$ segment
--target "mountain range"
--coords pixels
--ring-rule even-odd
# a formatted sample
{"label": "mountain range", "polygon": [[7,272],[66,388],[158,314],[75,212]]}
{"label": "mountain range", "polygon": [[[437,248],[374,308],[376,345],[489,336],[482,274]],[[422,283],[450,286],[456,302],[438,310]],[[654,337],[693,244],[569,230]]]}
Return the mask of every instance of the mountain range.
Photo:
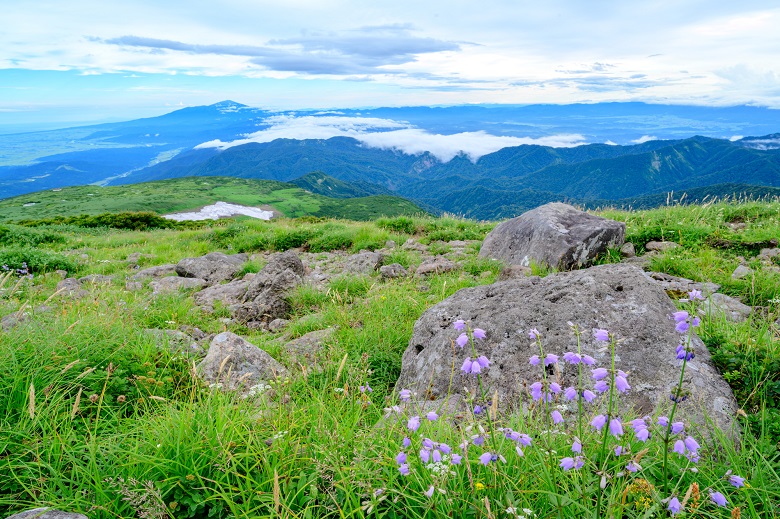
{"label": "mountain range", "polygon": [[[504,129],[519,125],[505,117],[522,112],[527,127],[548,120],[554,131],[582,132],[578,138],[589,142],[610,119],[619,127],[627,117],[644,133],[650,120],[655,121],[654,134],[675,108],[634,103],[597,105],[570,105],[568,123],[564,124],[564,107],[474,107],[387,109],[350,113],[314,112],[287,114],[272,113],[227,101],[206,107],[187,108],[156,118],[54,131],[0,136],[0,198],[70,185],[117,185],[192,176],[224,176],[292,182],[310,192],[341,198],[392,194],[402,196],[433,212],[447,212],[480,219],[506,218],[552,200],[568,200],[587,205],[608,203],[641,206],[666,201],[668,192],[688,193],[689,198],[729,194],[767,195],[780,186],[780,133],[756,137],[722,138],[699,135],[678,139],[639,139],[637,144],[595,143],[554,147],[540,144],[496,146],[497,151],[461,151],[445,157],[439,148],[411,153],[414,143],[391,145],[414,128],[423,139],[442,128],[442,121],[448,117],[453,124],[449,131],[472,131],[482,125],[482,134],[435,134],[438,138],[467,136],[483,140],[486,126],[511,139]],[[670,133],[680,132],[680,119],[716,135],[728,126],[731,130],[769,129],[772,111],[743,107],[722,110],[677,106],[676,125]],[[301,120],[320,131],[325,123],[340,127],[334,138],[269,138],[283,134],[278,128],[300,133],[302,126],[278,126]],[[487,123],[504,116],[504,125]],[[591,119],[581,120],[580,114],[591,111]],[[364,124],[360,132],[348,125]],[[250,137],[263,136],[255,143]]]}

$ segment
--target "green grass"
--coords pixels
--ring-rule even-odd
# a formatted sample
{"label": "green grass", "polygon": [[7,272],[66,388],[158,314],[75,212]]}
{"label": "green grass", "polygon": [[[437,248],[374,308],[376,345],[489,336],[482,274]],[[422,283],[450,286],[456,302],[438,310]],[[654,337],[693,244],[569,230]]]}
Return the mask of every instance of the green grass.
{"label": "green grass", "polygon": [[145,211],[160,214],[196,210],[203,206],[221,201],[251,206],[271,208],[284,215],[292,218],[309,215],[356,220],[368,220],[383,216],[414,215],[424,213],[418,206],[402,198],[386,195],[347,199],[336,199],[310,193],[292,184],[266,180],[245,179],[228,177],[188,177],[154,182],[109,187],[87,186],[70,187],[18,196],[0,201],[0,222],[11,222],[24,220],[109,213]]}
{"label": "green grass", "polygon": [[[755,260],[756,251],[748,244],[780,236],[780,203],[672,207],[633,213],[610,211],[602,213],[627,222],[627,236],[640,248],[645,240],[664,238],[684,245],[654,258],[653,267],[668,273],[721,284],[723,292],[760,307],[747,322],[736,324],[713,316],[705,317],[698,332],[738,399],[743,433],[738,443],[716,435],[703,445],[696,473],[684,458],[670,457],[668,482],[662,482],[662,430],[646,445],[629,434],[623,443],[643,467],[637,475],[624,472],[628,459],[590,450],[602,437],[586,431],[581,438],[590,462],[581,471],[563,471],[558,462],[571,454],[571,440],[534,407],[527,415],[500,415],[492,425],[485,415],[460,417],[453,428],[443,419],[423,423],[416,435],[405,428],[410,409],[401,421],[383,420],[384,409],[399,403],[396,382],[415,322],[426,309],[463,288],[494,282],[503,265],[477,257],[478,246],[467,247],[461,271],[419,279],[381,280],[379,276],[334,276],[324,287],[300,286],[289,297],[293,310],[287,330],[273,335],[221,322],[226,312],[202,313],[186,293],[153,298],[148,287],[134,293],[124,290],[124,280],[134,272],[124,262],[129,253],[143,252],[142,266],[170,263],[212,251],[251,252],[299,247],[310,251],[378,249],[390,238],[398,244],[386,260],[414,268],[423,255],[400,247],[409,237],[432,245],[435,252],[449,253],[449,240],[481,240],[495,223],[407,216],[360,222],[314,218],[223,221],[198,229],[126,230],[72,226],[2,227],[0,236],[24,236],[25,246],[0,241],[0,254],[64,258],[79,276],[95,273],[115,275],[113,284],[88,288],[89,296],[79,299],[52,297],[59,278],[46,263],[31,279],[10,273],[0,277],[0,316],[46,305],[49,310],[0,335],[0,517],[39,505],[84,512],[89,518],[146,517],[387,517],[516,517],[505,510],[529,508],[538,517],[664,517],[672,491],[681,499],[697,484],[700,492],[698,511],[680,517],[729,518],[736,506],[744,518],[780,517],[780,333],[775,322],[780,316],[780,278],[775,270]],[[159,346],[145,328],[175,329],[191,325],[210,333],[233,330],[282,361],[287,360],[280,341],[331,326],[336,330],[313,368],[290,365],[290,375],[262,397],[248,401],[206,386],[192,376],[192,358]],[[490,449],[507,459],[482,466],[475,446],[468,461],[437,476],[416,457],[423,436],[454,447],[480,433],[482,426]],[[530,434],[535,442],[518,457],[513,443],[490,428],[507,427]],[[401,476],[395,461],[405,435],[411,439],[409,476]],[[756,271],[752,277],[731,280],[740,255]],[[729,470],[748,479],[749,487],[734,489],[723,477]],[[729,508],[715,508],[706,495],[710,488],[727,496]],[[247,262],[241,274],[259,271],[261,263]],[[714,239],[734,242],[735,248],[713,247]],[[727,226],[737,218],[747,226],[739,231]],[[551,274],[542,266],[534,266],[535,275]],[[432,499],[423,493],[435,485]],[[368,383],[374,392],[358,391]]]}

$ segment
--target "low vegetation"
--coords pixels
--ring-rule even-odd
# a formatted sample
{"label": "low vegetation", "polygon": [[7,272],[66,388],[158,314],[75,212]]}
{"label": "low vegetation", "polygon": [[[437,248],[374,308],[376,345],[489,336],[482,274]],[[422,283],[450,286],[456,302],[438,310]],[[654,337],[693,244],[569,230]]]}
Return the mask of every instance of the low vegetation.
{"label": "low vegetation", "polygon": [[[395,384],[415,320],[428,308],[462,288],[495,282],[501,267],[478,258],[479,242],[495,224],[399,213],[367,222],[308,217],[263,222],[244,218],[218,221],[198,227],[137,230],[60,221],[34,227],[5,224],[0,231],[0,315],[30,319],[0,332],[0,516],[42,505],[83,512],[90,518],[327,517],[472,517],[476,518],[613,517],[780,517],[780,274],[754,258],[761,247],[780,237],[780,203],[763,201],[666,208],[635,212],[604,210],[600,214],[627,222],[627,237],[640,252],[648,240],[667,240],[682,245],[653,258],[651,269],[723,285],[722,291],[757,308],[743,324],[707,315],[696,328],[737,397],[742,434],[737,442],[722,435],[677,434],[673,416],[645,419],[646,441],[639,422],[601,423],[584,408],[577,424],[558,424],[547,399],[537,399],[527,414],[506,416],[497,408],[478,409],[454,422],[429,410]],[[140,268],[216,251],[252,253],[296,248],[318,254],[383,248],[389,239],[400,245],[410,238],[428,245],[434,253],[450,254],[452,240],[473,240],[458,272],[384,281],[377,276],[335,276],[323,287],[301,286],[289,297],[294,312],[285,332],[263,332],[224,322],[224,308],[208,314],[195,307],[189,293],[152,297],[150,289],[125,290],[125,280],[134,272],[125,259],[136,252]],[[247,400],[198,381],[192,356],[162,348],[148,329],[190,330],[195,327],[209,333],[232,330],[290,366],[290,376],[272,382],[263,393]],[[292,363],[281,341],[330,326],[337,328],[311,367]],[[55,294],[59,268],[76,277],[92,274],[114,275],[111,283],[87,287],[90,295],[79,300]],[[467,322],[452,330],[454,341],[464,332],[472,359],[479,359],[479,323]],[[421,262],[420,252],[396,247],[389,259],[410,268]],[[731,273],[742,261],[754,270],[747,278],[731,279]],[[247,262],[244,274],[261,269],[262,257]],[[614,389],[620,375],[603,366]],[[553,391],[540,368],[541,390]],[[538,335],[541,359],[549,353]],[[537,265],[534,272],[545,276],[549,270]],[[602,262],[617,261],[620,255],[610,254]],[[608,347],[615,337],[599,336]],[[689,300],[680,307],[694,313]]]}

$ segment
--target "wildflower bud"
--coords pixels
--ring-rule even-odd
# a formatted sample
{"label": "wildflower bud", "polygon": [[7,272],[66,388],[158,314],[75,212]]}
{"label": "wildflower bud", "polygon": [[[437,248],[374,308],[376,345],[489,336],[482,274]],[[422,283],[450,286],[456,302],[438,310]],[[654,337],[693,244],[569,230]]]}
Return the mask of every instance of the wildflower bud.
{"label": "wildflower bud", "polygon": [[121,395],[117,396],[117,402],[120,403],[124,403],[126,400],[126,396],[124,395]]}
{"label": "wildflower bud", "polygon": [[89,398],[90,402],[95,403],[99,400],[99,396],[97,394],[93,394],[89,396]]}

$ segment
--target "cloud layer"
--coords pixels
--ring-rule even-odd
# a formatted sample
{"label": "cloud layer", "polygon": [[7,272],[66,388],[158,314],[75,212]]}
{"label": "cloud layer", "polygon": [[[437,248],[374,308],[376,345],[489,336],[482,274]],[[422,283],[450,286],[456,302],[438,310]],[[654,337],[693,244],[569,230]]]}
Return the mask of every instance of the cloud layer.
{"label": "cloud layer", "polygon": [[574,134],[555,135],[539,138],[527,138],[492,135],[483,131],[458,133],[447,135],[430,133],[405,123],[388,119],[357,117],[323,116],[302,116],[280,115],[265,119],[268,128],[249,135],[242,139],[229,142],[224,142],[217,140],[201,144],[197,148],[215,148],[224,149],[250,143],[266,143],[278,139],[328,139],[334,137],[348,137],[353,138],[370,147],[396,150],[412,155],[429,152],[443,162],[447,162],[459,154],[465,154],[470,160],[475,161],[480,157],[506,147],[533,144],[557,147],[569,147],[587,143],[582,135]]}

